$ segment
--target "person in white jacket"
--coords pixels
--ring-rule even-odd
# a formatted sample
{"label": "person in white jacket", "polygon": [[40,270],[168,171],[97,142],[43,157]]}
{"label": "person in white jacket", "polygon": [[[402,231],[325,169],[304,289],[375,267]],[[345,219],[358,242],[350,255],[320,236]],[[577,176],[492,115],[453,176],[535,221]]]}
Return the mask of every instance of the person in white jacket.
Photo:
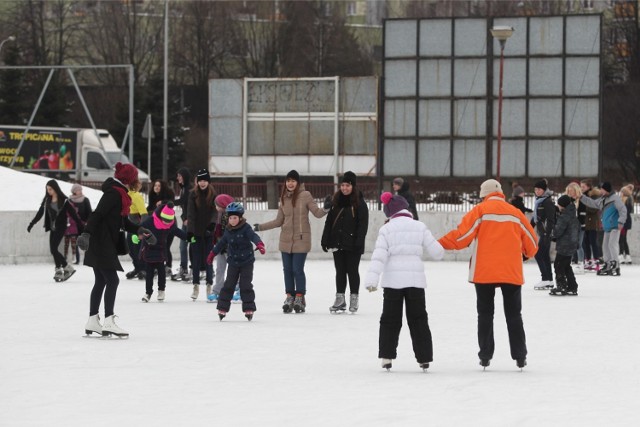
{"label": "person in white jacket", "polygon": [[402,324],[403,302],[406,307],[406,315],[416,359],[421,369],[426,370],[433,359],[432,337],[428,322],[425,297],[426,279],[422,257],[425,250],[432,259],[439,260],[443,258],[444,250],[424,223],[414,220],[408,209],[408,202],[401,196],[386,192],[381,195],[384,212],[388,220],[380,229],[372,256],[370,265],[365,277],[365,287],[371,292],[376,291],[379,281],[384,289],[383,311],[380,319],[379,342],[379,351],[378,356],[381,360],[383,368],[390,369],[397,354],[397,345]]}

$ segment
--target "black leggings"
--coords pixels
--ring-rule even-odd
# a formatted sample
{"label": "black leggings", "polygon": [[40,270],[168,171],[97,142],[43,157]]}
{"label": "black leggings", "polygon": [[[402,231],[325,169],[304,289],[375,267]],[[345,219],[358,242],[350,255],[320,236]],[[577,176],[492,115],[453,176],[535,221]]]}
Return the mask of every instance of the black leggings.
{"label": "black leggings", "polygon": [[105,318],[114,314],[114,308],[118,285],[119,285],[119,278],[116,269],[101,269],[94,267],[95,282],[91,292],[90,305],[90,316],[98,314],[103,293],[104,291],[104,310]]}
{"label": "black leggings", "polygon": [[361,258],[361,254],[356,251],[350,251],[341,250],[333,252],[334,264],[336,272],[336,292],[344,294],[346,290],[348,280],[351,294],[358,294],[359,292],[360,283],[359,266]]}
{"label": "black leggings", "polygon": [[64,236],[65,229],[57,229],[51,231],[49,237],[50,251],[54,259],[55,264],[55,268],[66,267],[67,263],[66,259],[58,249],[62,240]]}

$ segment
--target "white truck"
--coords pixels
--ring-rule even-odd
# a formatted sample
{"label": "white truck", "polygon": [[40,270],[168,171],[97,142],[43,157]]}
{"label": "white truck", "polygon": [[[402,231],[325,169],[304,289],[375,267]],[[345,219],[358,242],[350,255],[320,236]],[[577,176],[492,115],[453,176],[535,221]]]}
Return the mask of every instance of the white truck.
{"label": "white truck", "polygon": [[[30,127],[25,136],[26,127],[20,126],[0,125],[0,166],[10,167],[28,172],[40,173],[48,176],[63,179],[68,179],[86,183],[103,181],[108,177],[113,176],[114,166],[116,162],[130,163],[108,131],[101,129],[97,129],[100,140],[92,128],[78,128]],[[144,183],[149,183],[149,175],[139,170],[139,180]]]}

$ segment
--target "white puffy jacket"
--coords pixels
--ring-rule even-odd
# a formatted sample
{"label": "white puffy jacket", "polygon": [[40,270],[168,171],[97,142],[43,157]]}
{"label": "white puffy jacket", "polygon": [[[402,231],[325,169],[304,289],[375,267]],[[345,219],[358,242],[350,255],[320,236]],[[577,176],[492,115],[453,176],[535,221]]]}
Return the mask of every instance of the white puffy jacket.
{"label": "white puffy jacket", "polygon": [[[409,287],[426,288],[426,281],[422,257],[425,249],[430,257],[436,260],[442,259],[444,255],[444,250],[440,243],[435,239],[426,225],[407,216],[394,216],[390,221],[380,228],[372,256],[370,265],[365,277],[365,286],[372,286],[377,287],[382,274],[381,287],[400,289]],[[404,210],[399,213],[409,212]]]}

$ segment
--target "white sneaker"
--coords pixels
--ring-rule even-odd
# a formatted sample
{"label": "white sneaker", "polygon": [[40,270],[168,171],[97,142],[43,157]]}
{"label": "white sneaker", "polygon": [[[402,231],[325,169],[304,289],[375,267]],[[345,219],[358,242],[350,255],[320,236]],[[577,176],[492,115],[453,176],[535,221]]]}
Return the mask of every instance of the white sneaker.
{"label": "white sneaker", "polygon": [[142,302],[148,303],[150,299],[150,295],[149,294],[145,294],[141,299]]}
{"label": "white sneaker", "polygon": [[102,335],[102,326],[100,323],[100,319],[98,314],[92,316],[90,316],[85,326],[85,333],[88,335],[92,335],[90,334],[95,333],[99,335]]}
{"label": "white sneaker", "polygon": [[163,290],[159,290],[157,296],[157,300],[163,302],[165,298],[165,291]]}
{"label": "white sneaker", "polygon": [[104,336],[115,335],[119,337],[128,337],[130,334],[118,326],[115,322],[115,315],[111,315],[105,319],[105,322],[102,328],[102,335]]}
{"label": "white sneaker", "polygon": [[194,284],[193,287],[193,291],[191,295],[191,297],[193,300],[194,301],[198,298],[199,292],[199,286],[198,284]]}

